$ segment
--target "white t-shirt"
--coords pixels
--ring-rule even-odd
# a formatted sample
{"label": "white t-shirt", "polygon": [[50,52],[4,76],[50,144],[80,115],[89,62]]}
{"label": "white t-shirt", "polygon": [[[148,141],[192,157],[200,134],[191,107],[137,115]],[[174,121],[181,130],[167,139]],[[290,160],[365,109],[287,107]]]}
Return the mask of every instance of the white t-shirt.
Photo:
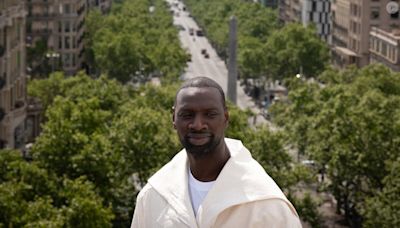
{"label": "white t-shirt", "polygon": [[188,180],[189,185],[189,189],[191,201],[195,216],[197,216],[197,212],[201,204],[209,191],[212,187],[215,182],[216,181],[204,182],[196,180],[189,169],[189,182]]}

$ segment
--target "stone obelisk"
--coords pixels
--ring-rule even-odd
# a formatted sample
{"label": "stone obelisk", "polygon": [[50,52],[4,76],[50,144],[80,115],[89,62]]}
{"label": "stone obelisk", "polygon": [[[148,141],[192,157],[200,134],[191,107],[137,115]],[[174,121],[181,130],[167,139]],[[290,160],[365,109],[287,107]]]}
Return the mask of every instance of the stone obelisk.
{"label": "stone obelisk", "polygon": [[228,59],[228,79],[227,92],[228,98],[232,103],[236,104],[237,102],[237,22],[236,17],[232,16],[229,23],[229,45],[228,50],[229,48]]}

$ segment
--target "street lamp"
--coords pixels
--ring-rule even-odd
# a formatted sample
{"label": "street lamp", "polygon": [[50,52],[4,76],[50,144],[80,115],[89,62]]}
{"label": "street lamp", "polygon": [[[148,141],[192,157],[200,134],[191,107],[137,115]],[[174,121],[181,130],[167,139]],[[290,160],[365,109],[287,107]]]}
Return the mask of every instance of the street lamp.
{"label": "street lamp", "polygon": [[58,59],[60,56],[60,54],[56,52],[48,52],[47,54],[46,52],[46,56],[51,62],[51,72],[54,72],[56,59]]}
{"label": "street lamp", "polygon": [[152,13],[155,11],[155,5],[154,7],[153,5],[149,7],[149,12]]}

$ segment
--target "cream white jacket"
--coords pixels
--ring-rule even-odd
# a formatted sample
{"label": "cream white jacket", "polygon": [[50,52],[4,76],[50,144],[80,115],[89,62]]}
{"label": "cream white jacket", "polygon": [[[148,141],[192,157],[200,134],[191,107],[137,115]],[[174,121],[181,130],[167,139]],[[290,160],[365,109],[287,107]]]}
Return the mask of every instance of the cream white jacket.
{"label": "cream white jacket", "polygon": [[155,228],[159,227],[172,228],[210,228],[232,228],[269,227],[273,228],[294,227],[302,227],[295,209],[286,198],[280,189],[264,170],[260,164],[252,158],[250,153],[239,140],[224,138],[232,156],[225,165],[214,185],[208,193],[198,211],[197,217],[194,216],[188,189],[188,161],[186,151],[182,150],[168,163],[149,179],[148,182],[138,195],[131,228]]}

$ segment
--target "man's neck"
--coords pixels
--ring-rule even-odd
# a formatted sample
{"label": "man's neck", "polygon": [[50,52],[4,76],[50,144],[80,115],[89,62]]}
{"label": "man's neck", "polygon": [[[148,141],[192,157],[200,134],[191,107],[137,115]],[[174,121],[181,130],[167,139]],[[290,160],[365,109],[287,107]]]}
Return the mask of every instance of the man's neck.
{"label": "man's neck", "polygon": [[230,153],[224,141],[220,147],[215,149],[217,150],[205,156],[200,158],[196,158],[192,155],[188,153],[189,163],[192,174],[196,179],[200,181],[207,182],[216,180],[219,174],[230,157]]}

